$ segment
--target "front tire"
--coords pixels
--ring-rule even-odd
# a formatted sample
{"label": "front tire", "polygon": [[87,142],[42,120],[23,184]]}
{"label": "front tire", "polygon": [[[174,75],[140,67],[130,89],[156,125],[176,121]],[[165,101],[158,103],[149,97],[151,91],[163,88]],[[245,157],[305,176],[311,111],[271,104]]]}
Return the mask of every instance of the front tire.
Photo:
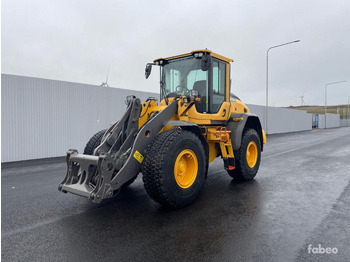
{"label": "front tire", "polygon": [[142,170],[143,174],[143,180],[145,188],[151,198],[162,205],[175,208],[187,205],[195,200],[202,188],[205,179],[206,169],[206,157],[204,148],[199,138],[194,133],[178,129],[172,129],[162,133],[157,136],[151,146],[148,148]]}
{"label": "front tire", "polygon": [[103,136],[106,131],[107,130],[101,130],[92,136],[85,146],[83,154],[92,155],[93,155],[94,150],[100,145],[101,141]]}
{"label": "front tire", "polygon": [[243,135],[241,146],[235,153],[235,170],[228,170],[228,174],[233,178],[238,181],[248,181],[254,179],[258,171],[260,165],[261,153],[261,144],[259,136],[255,129],[247,129]]}
{"label": "front tire", "polygon": [[[89,155],[93,155],[95,149],[101,144],[102,138],[106,131],[106,129],[105,129],[98,132],[92,136],[86,145],[84,149],[84,153],[83,154]],[[124,184],[123,183],[122,188],[126,188],[132,184],[135,180],[137,178],[137,174],[136,176],[132,178]],[[96,184],[96,182],[93,182],[91,183]]]}

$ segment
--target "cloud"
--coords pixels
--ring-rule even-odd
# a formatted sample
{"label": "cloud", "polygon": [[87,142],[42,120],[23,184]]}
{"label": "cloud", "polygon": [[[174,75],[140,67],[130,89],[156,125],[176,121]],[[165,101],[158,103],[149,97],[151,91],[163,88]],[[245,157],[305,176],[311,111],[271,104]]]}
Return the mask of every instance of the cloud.
{"label": "cloud", "polygon": [[299,105],[300,99],[296,97],[304,94],[306,104],[324,104],[324,85],[328,82],[347,79],[349,82],[329,89],[329,104],[345,104],[350,93],[350,34],[349,5],[347,1],[251,1],[162,1],[158,0],[146,1],[37,1],[15,1],[5,0],[2,4],[2,72],[6,73],[38,77],[99,85],[105,78],[110,65],[109,86],[158,92],[159,87],[156,69],[147,81],[144,77],[144,65],[156,58],[174,55],[201,48],[207,48],[226,56],[234,58],[231,72],[233,92],[240,96],[247,103],[265,104],[266,50],[272,46],[299,39],[300,43],[277,48],[270,51],[269,58],[269,97],[272,105],[279,106]]}

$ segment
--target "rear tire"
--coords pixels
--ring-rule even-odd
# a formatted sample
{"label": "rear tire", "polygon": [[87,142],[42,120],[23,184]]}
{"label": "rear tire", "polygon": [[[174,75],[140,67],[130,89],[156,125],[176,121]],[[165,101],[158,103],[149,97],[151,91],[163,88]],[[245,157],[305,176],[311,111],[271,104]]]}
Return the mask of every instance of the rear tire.
{"label": "rear tire", "polygon": [[261,155],[261,145],[259,136],[256,130],[252,129],[249,129],[244,132],[240,149],[235,152],[235,170],[228,170],[228,174],[233,178],[238,181],[248,181],[254,179],[258,171],[260,163]]}
{"label": "rear tire", "polygon": [[[84,149],[84,154],[91,155],[93,155],[94,150],[101,144],[102,138],[106,131],[106,129],[98,132],[92,136],[86,145]],[[122,188],[126,188],[132,184],[135,180],[137,177],[137,175],[125,183],[122,187]]]}
{"label": "rear tire", "polygon": [[206,171],[206,157],[204,148],[199,138],[194,133],[178,129],[172,129],[163,132],[157,136],[151,146],[148,148],[142,170],[143,174],[143,180],[145,188],[151,198],[162,205],[175,208],[187,205],[195,200],[202,188],[205,179]]}

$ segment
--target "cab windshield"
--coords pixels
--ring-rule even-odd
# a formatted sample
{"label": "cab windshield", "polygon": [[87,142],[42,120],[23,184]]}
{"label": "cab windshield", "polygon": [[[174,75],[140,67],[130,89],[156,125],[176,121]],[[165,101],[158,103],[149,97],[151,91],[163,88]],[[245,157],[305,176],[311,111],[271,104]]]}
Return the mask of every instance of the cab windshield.
{"label": "cab windshield", "polygon": [[186,95],[189,91],[194,89],[198,91],[200,97],[207,97],[208,93],[208,71],[201,71],[201,60],[194,57],[186,57],[168,61],[162,68],[162,79],[161,86],[162,91],[161,93],[163,98],[167,96],[172,97],[180,95]]}
{"label": "cab windshield", "polygon": [[202,71],[201,66],[201,59],[191,56],[182,58],[174,59],[166,62],[161,68],[161,99],[168,97],[174,97],[183,95],[187,95],[190,90],[194,90],[198,91],[198,96],[201,100],[194,105],[199,113],[214,113],[218,112],[222,104],[225,100],[226,81],[225,77],[226,71],[226,66],[225,62],[213,58],[211,68],[206,71]]}

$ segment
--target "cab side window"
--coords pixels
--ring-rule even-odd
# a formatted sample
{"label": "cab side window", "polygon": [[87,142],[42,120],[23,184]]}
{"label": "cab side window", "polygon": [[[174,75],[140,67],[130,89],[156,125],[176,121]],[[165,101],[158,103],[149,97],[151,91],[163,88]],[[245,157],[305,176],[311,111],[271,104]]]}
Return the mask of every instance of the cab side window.
{"label": "cab side window", "polygon": [[225,101],[225,92],[226,80],[225,76],[226,68],[226,64],[223,62],[213,60],[213,74],[212,79],[213,83],[212,88],[213,86],[212,95],[212,113],[216,113],[218,112],[223,101]]}

